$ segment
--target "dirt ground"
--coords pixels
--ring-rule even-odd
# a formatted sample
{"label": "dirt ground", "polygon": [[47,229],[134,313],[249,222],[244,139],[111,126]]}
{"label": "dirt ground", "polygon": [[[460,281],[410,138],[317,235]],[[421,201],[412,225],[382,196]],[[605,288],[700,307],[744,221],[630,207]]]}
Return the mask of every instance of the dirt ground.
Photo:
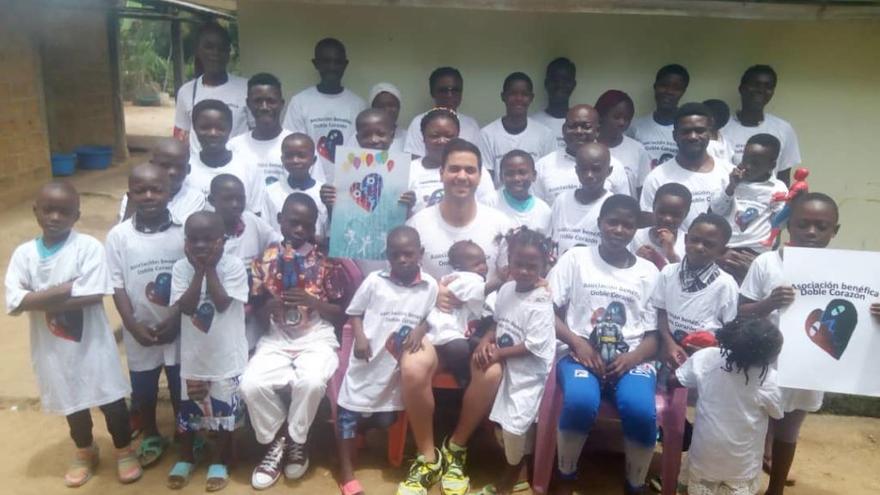
{"label": "dirt ground", "polygon": [[[27,320],[1,315],[0,322],[4,331],[0,346],[0,437],[4,440],[0,454],[0,479],[5,479],[0,493],[45,495],[71,492],[63,486],[62,477],[73,450],[63,418],[40,413],[38,395],[30,364]],[[804,426],[795,465],[797,484],[785,492],[792,495],[880,494],[880,419],[817,415],[811,415]],[[125,174],[131,164],[144,160],[144,155],[135,153],[127,164],[117,165],[105,172],[78,173],[72,180],[82,194],[82,217],[76,228],[103,240],[117,213],[120,196],[126,185]],[[123,493],[132,494],[165,492],[165,478],[175,456],[173,447],[159,465],[147,471],[143,480],[124,488],[116,482],[111,443],[99,411],[94,411],[95,435],[102,450],[102,463],[95,478],[76,492],[83,493]],[[312,466],[304,479],[298,482],[281,482],[269,491],[275,493],[293,490],[299,493],[338,494],[334,476],[336,465],[331,431],[324,418],[318,420],[311,439]],[[388,466],[384,453],[385,438],[380,432],[368,436],[368,446],[359,459],[357,475],[369,493],[393,493],[396,484],[405,474],[405,468],[393,469]],[[619,453],[589,452],[583,459],[582,492],[599,495],[619,493],[624,461]],[[0,260],[8,260],[14,247],[38,234],[28,202],[0,212]],[[483,432],[473,443],[469,466],[473,488],[479,488],[498,472],[503,455],[494,448],[490,433]],[[254,493],[249,484],[251,470],[259,457],[259,449],[242,434],[239,463],[233,467],[231,483],[223,492],[228,495]],[[618,425],[606,424],[591,439],[591,443],[615,444],[619,433]],[[202,464],[183,493],[203,493],[206,467]],[[161,405],[159,414],[163,431],[170,436],[172,425],[170,406],[166,402]],[[117,326],[119,320],[108,297],[105,302],[112,325]],[[156,118],[147,112],[138,112],[144,119]],[[449,425],[453,419],[445,416],[440,422]],[[438,440],[449,428],[438,429]],[[406,455],[412,455],[411,445]]]}

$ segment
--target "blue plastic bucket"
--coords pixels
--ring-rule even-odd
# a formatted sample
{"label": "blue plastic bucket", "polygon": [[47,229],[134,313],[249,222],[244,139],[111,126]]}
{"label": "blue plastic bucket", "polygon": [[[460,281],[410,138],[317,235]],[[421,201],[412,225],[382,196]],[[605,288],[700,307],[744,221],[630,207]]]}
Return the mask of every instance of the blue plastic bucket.
{"label": "blue plastic bucket", "polygon": [[111,147],[107,146],[82,146],[75,149],[77,158],[78,168],[86,170],[102,170],[108,168],[112,161],[112,156],[113,152]]}
{"label": "blue plastic bucket", "polygon": [[54,153],[51,155],[52,175],[55,176],[69,176],[73,174],[75,170],[76,158],[75,154]]}

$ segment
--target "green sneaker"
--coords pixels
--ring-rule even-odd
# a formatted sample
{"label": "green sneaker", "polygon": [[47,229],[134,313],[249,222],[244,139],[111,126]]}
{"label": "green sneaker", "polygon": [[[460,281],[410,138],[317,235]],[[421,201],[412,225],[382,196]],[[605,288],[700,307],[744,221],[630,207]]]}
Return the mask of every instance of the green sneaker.
{"label": "green sneaker", "polygon": [[452,448],[449,444],[448,440],[443,443],[441,450],[441,454],[444,466],[444,471],[440,481],[443,495],[464,495],[468,493],[469,487],[469,478],[464,475],[464,467],[467,457],[467,449],[459,447]]}
{"label": "green sneaker", "polygon": [[437,459],[433,464],[426,461],[423,455],[419,455],[413,462],[410,468],[406,479],[398,485],[397,495],[427,495],[429,489],[438,482],[440,477],[443,473],[442,464],[442,455],[439,451],[435,451],[435,458]]}

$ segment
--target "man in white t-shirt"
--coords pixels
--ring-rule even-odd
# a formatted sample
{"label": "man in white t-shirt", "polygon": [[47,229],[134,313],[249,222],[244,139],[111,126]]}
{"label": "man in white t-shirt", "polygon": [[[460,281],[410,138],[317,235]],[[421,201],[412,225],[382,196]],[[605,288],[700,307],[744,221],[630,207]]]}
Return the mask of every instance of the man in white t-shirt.
{"label": "man in white t-shirt", "polygon": [[[462,101],[463,87],[463,79],[460,72],[452,67],[441,67],[434,70],[429,77],[429,88],[435,107],[446,108],[456,112],[459,122],[459,137],[476,145],[480,144],[480,127],[478,122],[472,117],[457,112]],[[420,157],[425,155],[424,143],[421,128],[421,121],[427,111],[415,116],[408,127],[404,151]]]}
{"label": "man in white t-shirt", "polygon": [[734,152],[733,164],[740,164],[746,143],[752,135],[763,133],[771,134],[780,140],[781,146],[777,161],[776,176],[787,185],[790,183],[791,170],[801,164],[801,157],[797,135],[791,125],[786,121],[774,115],[764,112],[765,107],[772,100],[777,82],[777,75],[773,68],[767,65],[755,65],[747,69],[742,76],[739,87],[742,109],[735,114],[721,131],[732,147]]}
{"label": "man in white t-shirt", "polygon": [[681,183],[691,192],[692,198],[690,210],[682,225],[682,229],[687,229],[694,218],[708,210],[713,196],[727,186],[729,175],[733,168],[732,164],[713,159],[707,152],[710,133],[711,110],[701,103],[687,103],[678,110],[674,122],[674,135],[678,149],[675,157],[652,170],[645,180],[641,195],[641,207],[643,211],[651,211],[655,194],[660,186],[673,182]]}
{"label": "man in white t-shirt", "polygon": [[335,147],[352,144],[355,131],[355,120],[359,112],[367,107],[365,101],[359,96],[342,86],[342,79],[348,63],[345,46],[339,40],[332,38],[324,38],[316,44],[312,62],[320,77],[320,82],[315,86],[310,87],[293,96],[291,100],[283,121],[283,127],[291,131],[304,133],[311,137],[315,143],[320,157],[332,163],[335,157]]}
{"label": "man in white t-shirt", "polygon": [[[536,179],[533,185],[533,193],[550,205],[565,191],[577,189],[580,185],[575,168],[575,157],[579,148],[583,145],[597,141],[599,130],[599,114],[591,105],[576,105],[569,110],[563,129],[566,147],[555,151],[543,157],[536,162]],[[605,188],[615,194],[631,194],[630,184],[624,166],[617,160],[612,157],[610,174],[606,180]]]}
{"label": "man in white t-shirt", "polygon": [[515,72],[505,77],[501,98],[505,105],[506,111],[504,116],[490,123],[481,130],[481,151],[483,155],[484,165],[491,173],[497,186],[501,185],[500,162],[509,151],[520,150],[527,152],[534,161],[556,150],[555,138],[551,130],[528,115],[528,109],[534,98],[533,85],[530,77],[523,72]]}
{"label": "man in white t-shirt", "polygon": [[657,166],[674,157],[677,151],[677,145],[673,137],[673,122],[679,102],[683,96],[689,84],[689,73],[683,66],[676,64],[671,64],[662,67],[658,70],[653,87],[656,110],[651,114],[639,117],[634,120],[628,130],[628,135],[642,143],[652,158],[652,168]]}
{"label": "man in white t-shirt", "polygon": [[576,86],[576,67],[572,61],[564,57],[558,57],[550,62],[546,69],[544,84],[548,100],[546,109],[532,115],[533,119],[547,126],[554,134],[557,148],[562,149],[566,147],[562,129],[569,109],[570,98]]}
{"label": "man in white t-shirt", "polygon": [[207,23],[200,28],[196,42],[195,57],[201,62],[202,74],[194,79],[183,84],[177,92],[173,136],[182,141],[189,141],[191,153],[196,154],[201,148],[192,130],[192,112],[195,105],[202,100],[213,99],[223,101],[233,113],[231,136],[235,136],[247,132],[252,120],[246,105],[247,79],[227,73],[227,66],[230,58],[231,42],[228,32],[216,23]]}
{"label": "man in white t-shirt", "polygon": [[286,174],[281,161],[281,143],[289,132],[283,129],[280,122],[280,115],[285,103],[280,82],[273,74],[261,73],[253,76],[248,80],[247,101],[247,108],[253,116],[255,125],[252,131],[235,137],[230,140],[228,146],[247,167],[259,170],[261,177],[267,186],[284,178]]}
{"label": "man in white t-shirt", "polygon": [[[460,418],[452,434],[439,451],[435,447],[433,431],[434,400],[431,390],[432,377],[440,361],[457,363],[461,360],[471,361],[469,345],[449,347],[452,343],[435,348],[426,337],[420,350],[402,354],[400,364],[403,402],[407,412],[419,455],[413,463],[406,479],[398,487],[398,494],[425,494],[440,479],[445,494],[463,494],[468,492],[469,480],[463,473],[467,452],[466,446],[470,437],[489,413],[502,377],[499,368],[490,368],[487,372],[471,366],[469,384],[464,396]],[[452,272],[448,257],[449,248],[457,241],[470,240],[480,246],[485,254],[489,280],[493,280],[499,256],[498,236],[509,231],[511,223],[502,212],[476,202],[475,195],[480,179],[482,166],[479,148],[464,140],[453,138],[446,147],[441,172],[445,190],[443,199],[436,205],[426,208],[415,215],[406,223],[419,232],[424,250],[423,269],[431,276],[439,278]],[[447,288],[441,285],[438,304],[455,300]]]}

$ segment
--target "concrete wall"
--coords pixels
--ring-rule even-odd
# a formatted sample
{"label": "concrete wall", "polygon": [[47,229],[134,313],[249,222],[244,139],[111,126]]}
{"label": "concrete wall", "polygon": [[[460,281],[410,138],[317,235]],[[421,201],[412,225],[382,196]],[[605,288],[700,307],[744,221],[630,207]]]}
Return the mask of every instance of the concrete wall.
{"label": "concrete wall", "polygon": [[[107,0],[86,0],[75,2],[56,1],[43,10],[42,33],[42,61],[46,99],[46,106],[51,148],[55,152],[69,152],[78,146],[91,144],[115,146],[114,158],[120,160],[128,157],[124,142],[117,134],[118,119],[114,106],[120,96],[114,92],[111,58],[109,50],[106,9],[111,2]],[[120,128],[124,138],[124,124]]]}
{"label": "concrete wall", "polygon": [[38,46],[38,35],[36,25],[32,22],[35,17],[35,9],[22,1],[11,5],[5,5],[5,10],[0,17],[0,95],[0,206],[7,206],[18,202],[29,196],[38,186],[50,177],[49,160],[49,146],[43,111],[43,88],[41,82],[40,56]]}
{"label": "concrete wall", "polygon": [[[504,112],[499,96],[502,79],[511,71],[524,70],[541,86],[545,64],[555,56],[566,55],[577,63],[579,84],[573,102],[592,102],[607,88],[625,89],[636,101],[639,113],[651,111],[651,84],[657,67],[674,61],[688,66],[693,80],[684,101],[721,97],[734,107],[738,106],[737,83],[744,68],[755,63],[771,63],[781,74],[777,94],[768,109],[792,122],[799,135],[805,164],[812,170],[812,188],[832,194],[843,206],[843,228],[834,246],[861,249],[880,249],[880,237],[874,234],[874,220],[880,216],[880,175],[876,150],[880,101],[876,91],[880,85],[880,21],[766,21],[595,14],[545,14],[420,8],[303,6],[280,2],[239,0],[241,64],[244,72],[271,71],[281,77],[288,95],[317,81],[310,62],[314,43],[323,36],[336,36],[347,44],[350,63],[345,82],[364,97],[373,83],[388,79],[403,90],[402,123],[428,105],[427,76],[436,65],[455,65],[465,74],[464,112],[477,117],[484,124]],[[538,109],[543,102],[542,93],[533,106]]]}

